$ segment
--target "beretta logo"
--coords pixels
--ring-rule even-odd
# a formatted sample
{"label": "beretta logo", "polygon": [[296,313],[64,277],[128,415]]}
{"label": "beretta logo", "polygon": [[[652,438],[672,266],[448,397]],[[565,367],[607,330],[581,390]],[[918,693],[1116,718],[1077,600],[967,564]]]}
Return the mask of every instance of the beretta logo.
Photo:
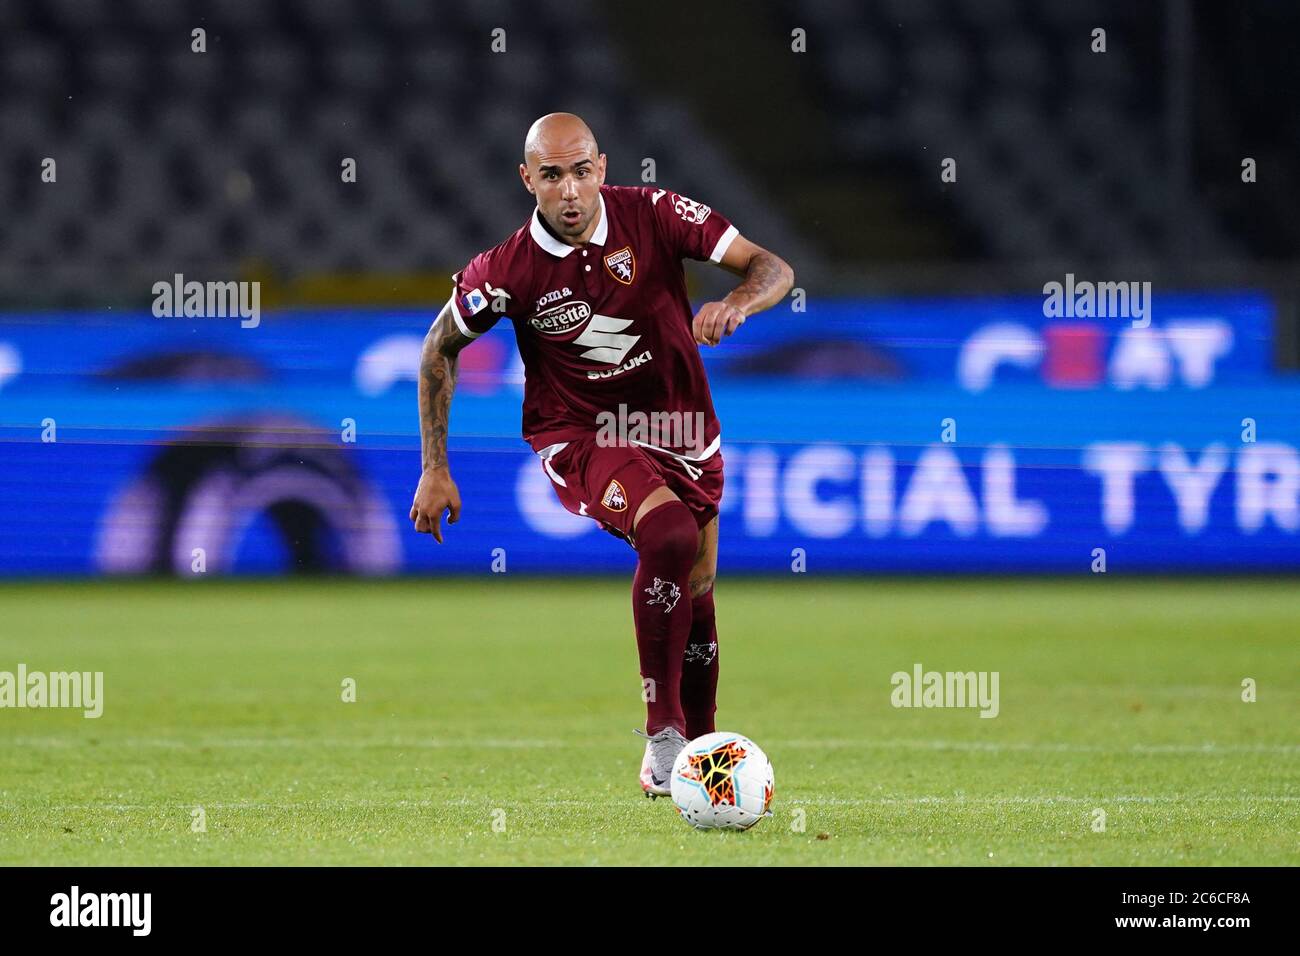
{"label": "beretta logo", "polygon": [[558,335],[570,331],[584,322],[591,316],[591,307],[584,301],[573,301],[540,312],[530,320],[530,324],[541,333],[552,335]]}

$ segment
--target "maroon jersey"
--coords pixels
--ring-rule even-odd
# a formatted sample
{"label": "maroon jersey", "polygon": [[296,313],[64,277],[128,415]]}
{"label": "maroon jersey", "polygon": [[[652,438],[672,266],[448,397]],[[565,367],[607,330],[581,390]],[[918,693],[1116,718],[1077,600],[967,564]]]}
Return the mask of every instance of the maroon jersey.
{"label": "maroon jersey", "polygon": [[522,433],[535,451],[596,433],[609,416],[626,415],[634,434],[637,421],[667,422],[655,414],[679,413],[673,428],[654,428],[643,442],[633,436],[631,443],[664,450],[699,462],[711,456],[720,446],[720,434],[698,346],[691,330],[693,315],[687,295],[682,258],[719,262],[738,233],[734,225],[710,207],[661,188],[601,186],[599,220],[588,245],[580,250],[554,237],[536,209],[528,222],[502,243],[478,255],[454,277],[453,313],[462,334],[478,337],[504,315],[512,321],[525,372]]}

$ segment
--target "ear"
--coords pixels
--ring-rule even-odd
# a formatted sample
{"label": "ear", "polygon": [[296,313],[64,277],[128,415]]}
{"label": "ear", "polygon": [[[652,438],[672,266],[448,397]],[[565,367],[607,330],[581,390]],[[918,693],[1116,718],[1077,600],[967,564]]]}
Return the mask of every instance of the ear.
{"label": "ear", "polygon": [[598,161],[597,165],[598,169],[598,185],[602,185],[605,183],[606,175],[607,154],[601,153],[598,157]]}
{"label": "ear", "polygon": [[535,190],[531,182],[531,178],[526,165],[521,163],[518,170],[525,187],[530,194],[535,194]]}

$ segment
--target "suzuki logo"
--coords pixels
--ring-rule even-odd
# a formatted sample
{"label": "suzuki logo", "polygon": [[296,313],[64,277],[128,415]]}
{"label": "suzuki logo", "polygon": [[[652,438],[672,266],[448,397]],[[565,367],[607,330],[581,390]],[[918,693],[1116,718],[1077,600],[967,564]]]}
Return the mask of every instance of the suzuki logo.
{"label": "suzuki logo", "polygon": [[587,347],[581,357],[614,365],[619,364],[640,339],[639,335],[618,334],[632,324],[632,320],[595,314],[580,336],[573,340],[575,344]]}

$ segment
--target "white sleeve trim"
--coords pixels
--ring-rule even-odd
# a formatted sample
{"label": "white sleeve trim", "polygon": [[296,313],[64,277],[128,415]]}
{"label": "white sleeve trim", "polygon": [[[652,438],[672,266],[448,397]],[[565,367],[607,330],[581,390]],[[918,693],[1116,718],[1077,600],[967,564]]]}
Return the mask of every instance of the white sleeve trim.
{"label": "white sleeve trim", "polygon": [[457,326],[461,333],[465,336],[472,339],[479,337],[482,334],[470,330],[461,316],[457,300],[457,290],[454,289],[449,302],[454,319]]}
{"label": "white sleeve trim", "polygon": [[737,228],[732,224],[721,236],[718,241],[709,257],[710,262],[719,263],[732,243],[739,234]]}

